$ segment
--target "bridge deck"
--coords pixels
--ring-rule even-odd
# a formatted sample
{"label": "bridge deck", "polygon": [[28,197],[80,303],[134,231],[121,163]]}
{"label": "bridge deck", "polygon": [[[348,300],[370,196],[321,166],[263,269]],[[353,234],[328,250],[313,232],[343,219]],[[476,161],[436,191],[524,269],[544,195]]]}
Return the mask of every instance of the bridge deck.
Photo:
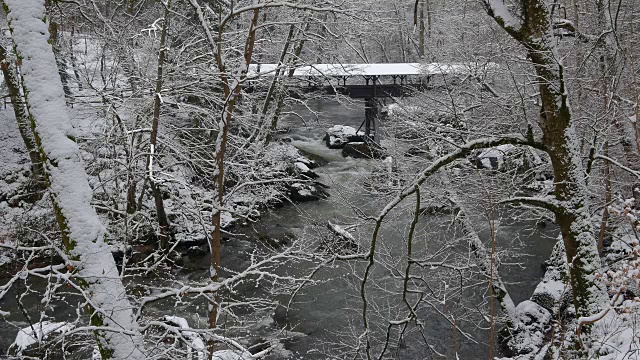
{"label": "bridge deck", "polygon": [[[378,64],[316,64],[298,67],[294,70],[293,77],[331,77],[372,76],[423,76],[441,74],[448,74],[455,73],[460,74],[469,72],[470,68],[470,64],[449,64],[433,63],[429,64],[413,63],[382,63]],[[251,64],[249,68],[249,76],[268,75],[273,75],[279,67],[284,72],[290,70],[285,66],[274,64]]]}

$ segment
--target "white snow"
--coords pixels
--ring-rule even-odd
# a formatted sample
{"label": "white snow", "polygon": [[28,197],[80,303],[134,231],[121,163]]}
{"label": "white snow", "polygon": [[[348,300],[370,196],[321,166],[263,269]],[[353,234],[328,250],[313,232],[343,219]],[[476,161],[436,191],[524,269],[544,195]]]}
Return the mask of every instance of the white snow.
{"label": "white snow", "polygon": [[19,331],[12,346],[16,348],[19,352],[24,350],[34,344],[41,342],[47,338],[50,334],[55,333],[60,334],[68,331],[72,329],[72,325],[68,324],[65,322],[53,322],[43,321],[39,323],[33,324],[33,327],[29,326],[24,328]]}
{"label": "white snow", "polygon": [[[184,337],[190,341],[189,347],[187,355],[187,359],[191,360],[193,357],[194,350],[197,360],[207,360],[207,353],[206,348],[204,342],[200,336],[196,332],[190,331],[183,331],[182,334]],[[185,318],[174,316],[167,315],[162,318],[166,321],[173,323],[177,325],[183,329],[190,329],[188,322]]]}
{"label": "white snow", "polygon": [[503,0],[485,0],[485,2],[491,9],[495,17],[499,18],[503,21],[505,26],[517,30],[520,28],[520,21],[515,18],[510,12],[507,8]]}
{"label": "white snow", "polygon": [[545,339],[544,328],[551,320],[551,314],[541,306],[530,300],[525,300],[517,305],[515,311],[519,322],[518,326],[528,328],[528,331],[522,331],[517,334],[519,338],[515,345],[521,351],[525,349],[533,350],[541,348],[543,346]]}
{"label": "white snow", "polygon": [[326,130],[326,134],[330,147],[342,147],[347,143],[365,135],[363,131],[358,131],[354,128],[350,126],[340,125],[336,125]]}
{"label": "white snow", "polygon": [[417,106],[406,105],[402,105],[397,103],[394,103],[384,107],[382,111],[387,113],[389,117],[398,116],[409,117],[420,113],[424,110]]}
{"label": "white snow", "polygon": [[306,172],[310,171],[309,167],[303,163],[299,162],[296,162],[295,165],[301,172]]}
{"label": "white snow", "polygon": [[345,136],[356,136],[356,129],[350,126],[342,125],[335,125],[327,130],[327,134],[334,136],[340,137]]}

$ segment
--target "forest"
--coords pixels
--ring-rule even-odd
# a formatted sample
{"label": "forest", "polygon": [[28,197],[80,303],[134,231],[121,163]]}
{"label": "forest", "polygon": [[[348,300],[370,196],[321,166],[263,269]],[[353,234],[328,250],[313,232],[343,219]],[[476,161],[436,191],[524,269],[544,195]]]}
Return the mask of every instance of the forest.
{"label": "forest", "polygon": [[631,0],[0,0],[0,359],[186,359],[190,360],[381,359],[640,359],[640,127],[640,2]]}

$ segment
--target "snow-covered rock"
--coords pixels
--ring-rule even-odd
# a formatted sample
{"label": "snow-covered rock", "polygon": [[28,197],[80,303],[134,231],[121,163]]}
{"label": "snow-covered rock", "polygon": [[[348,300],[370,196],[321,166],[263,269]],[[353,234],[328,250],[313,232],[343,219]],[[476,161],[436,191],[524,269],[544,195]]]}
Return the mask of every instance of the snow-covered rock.
{"label": "snow-covered rock", "polygon": [[308,165],[302,162],[295,162],[294,165],[299,173],[301,175],[310,179],[313,179],[318,177],[318,176],[315,172],[310,169]]}
{"label": "snow-covered rock", "polygon": [[295,159],[295,161],[299,163],[301,163],[305,165],[310,169],[314,169],[318,167],[318,164],[313,160],[307,158],[303,156],[301,156]]}
{"label": "snow-covered rock", "polygon": [[494,148],[488,149],[480,153],[477,157],[477,166],[481,168],[493,170],[499,170],[503,168],[504,164],[504,159],[507,154],[511,152],[515,148],[514,145],[506,144]]}
{"label": "snow-covered rock", "polygon": [[11,348],[20,353],[32,345],[39,343],[45,340],[52,334],[61,334],[71,330],[73,326],[65,322],[56,322],[42,321],[31,326],[21,329],[16,336],[16,338]]}
{"label": "snow-covered rock", "polygon": [[336,125],[327,130],[324,139],[328,148],[335,149],[339,149],[344,147],[347,143],[354,142],[361,142],[365,134],[361,131],[358,132],[356,129],[350,126]]}
{"label": "snow-covered rock", "polygon": [[530,300],[526,300],[517,305],[515,310],[518,323],[515,324],[515,328],[510,330],[511,335],[506,344],[509,351],[514,355],[538,354],[544,345],[547,334],[550,331],[551,315],[545,308]]}
{"label": "snow-covered rock", "polygon": [[533,168],[537,169],[536,174],[536,178],[543,180],[548,178],[547,170],[543,165],[550,163],[547,155],[538,150],[515,146],[510,144],[507,144],[487,149],[477,154],[473,160],[476,166],[481,169],[496,170],[528,170]]}
{"label": "snow-covered rock", "polygon": [[562,280],[544,280],[538,284],[531,298],[531,300],[535,302],[546,309],[551,312],[557,312],[566,291],[566,286]]}
{"label": "snow-covered rock", "polygon": [[289,186],[289,197],[292,201],[303,202],[308,201],[312,201],[327,197],[326,193],[322,188],[320,184],[316,183],[294,183]]}
{"label": "snow-covered rock", "polygon": [[[571,302],[568,298],[570,292],[564,281],[567,276],[566,259],[563,242],[560,237],[554,247],[550,258],[545,263],[546,271],[543,279],[536,288],[530,300],[526,300],[517,305],[515,311],[515,323],[501,330],[500,335],[504,353],[515,359],[542,359],[548,348],[548,337],[552,329],[552,319],[557,318],[560,314],[562,307]],[[568,307],[572,309],[573,305]]]}
{"label": "snow-covered rock", "polygon": [[553,249],[550,258],[546,261],[544,265],[546,269],[545,274],[542,280],[537,286],[530,299],[549,311],[553,314],[558,314],[563,301],[568,292],[566,281],[568,275],[566,267],[566,257],[562,240],[559,239]]}

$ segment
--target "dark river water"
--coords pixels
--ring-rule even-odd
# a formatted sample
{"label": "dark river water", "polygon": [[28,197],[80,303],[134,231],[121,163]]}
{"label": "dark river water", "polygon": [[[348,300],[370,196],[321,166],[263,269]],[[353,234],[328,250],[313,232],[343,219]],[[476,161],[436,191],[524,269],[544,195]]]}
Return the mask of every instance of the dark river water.
{"label": "dark river water", "polygon": [[[368,248],[373,227],[362,215],[374,216],[386,203],[385,197],[368,195],[364,188],[371,171],[381,165],[381,160],[371,160],[344,158],[339,150],[328,149],[323,142],[324,130],[335,124],[359,127],[364,117],[363,103],[342,105],[335,101],[313,100],[308,103],[309,107],[295,107],[288,110],[296,114],[284,118],[282,125],[291,129],[284,137],[290,138],[293,145],[323,164],[316,172],[320,175],[318,180],[328,186],[329,198],[318,201],[287,205],[265,212],[258,222],[244,232],[264,235],[277,239],[288,235],[305,240],[317,237],[318,224],[356,225],[352,233],[364,249]],[[296,336],[285,344],[290,358],[327,359],[330,353],[347,349],[357,343],[356,337],[362,332],[361,305],[358,282],[365,268],[361,262],[335,263],[318,272],[313,279],[321,281],[306,287],[294,298],[286,317],[279,315],[278,324],[289,328]],[[418,313],[423,329],[422,335],[416,331],[408,333],[406,341],[388,352],[387,356],[402,359],[450,358],[471,359],[487,358],[489,353],[489,335],[487,322],[471,312],[486,304],[481,301],[488,287],[482,280],[465,279],[465,286],[455,298],[423,305]],[[497,250],[509,250],[502,258],[501,274],[515,303],[529,298],[543,274],[541,264],[550,254],[555,233],[552,229],[540,229],[530,222],[502,221],[497,234]],[[375,266],[367,291],[370,301],[370,315],[376,337],[381,329],[386,329],[386,321],[398,316],[400,298],[396,292],[399,281],[396,270],[404,268],[392,259],[401,258],[406,250],[406,233],[411,222],[412,200],[407,200],[407,205],[392,214],[380,234],[380,259],[388,266]],[[455,235],[448,216],[423,216],[417,225],[414,254],[429,254],[438,252]],[[187,318],[192,326],[203,326],[206,320],[202,307],[170,304],[158,305],[149,312],[171,312]],[[252,241],[232,239],[224,245],[223,265],[233,268],[245,261],[242,254],[252,249]],[[433,290],[436,294],[445,287],[456,286],[458,278],[438,278],[442,272],[425,268],[419,272],[429,286],[441,287]],[[0,320],[0,348],[3,352],[14,339],[18,329],[6,321]],[[55,304],[58,314],[71,314],[76,300],[70,298],[67,304]],[[2,309],[15,309],[17,299],[9,298],[0,304]],[[11,321],[26,324],[18,311],[12,311]],[[461,246],[455,248],[458,258],[468,255],[468,249]],[[204,276],[206,272],[200,271],[185,276],[183,281]],[[309,268],[289,269],[294,275],[308,274]],[[36,295],[25,299],[25,304],[37,307]],[[280,303],[287,304],[290,297],[279,296]],[[452,321],[462,330],[453,332]],[[482,230],[480,238],[487,239],[488,233]],[[380,348],[377,343],[373,353],[378,355]]]}

